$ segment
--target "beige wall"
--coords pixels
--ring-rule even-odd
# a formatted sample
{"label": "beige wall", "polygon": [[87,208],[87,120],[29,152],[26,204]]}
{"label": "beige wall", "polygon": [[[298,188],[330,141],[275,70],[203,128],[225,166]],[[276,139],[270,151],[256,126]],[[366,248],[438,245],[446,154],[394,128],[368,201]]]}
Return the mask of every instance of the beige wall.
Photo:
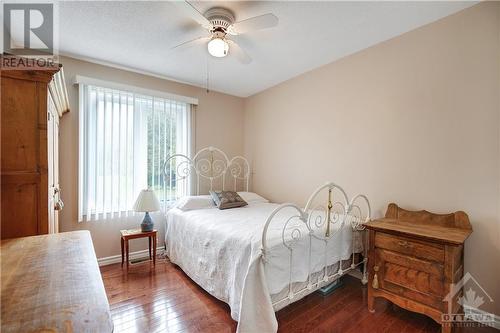
{"label": "beige wall", "polygon": [[[120,254],[119,230],[136,227],[140,224],[142,216],[138,215],[133,217],[109,220],[77,223],[78,207],[78,87],[73,84],[75,75],[81,75],[103,80],[113,81],[135,86],[198,98],[199,102],[196,112],[196,149],[211,145],[222,149],[231,156],[243,154],[243,99],[215,92],[206,93],[204,89],[112,68],[70,58],[63,57],[61,61],[64,68],[70,102],[71,112],[62,117],[61,122],[60,145],[60,181],[65,207],[61,214],[60,221],[60,231],[67,231],[83,229],[90,230],[98,258]],[[160,234],[158,243],[162,245],[164,224],[163,219],[159,212],[153,215]],[[147,248],[147,240],[136,240],[131,243],[131,250],[134,251]]]}
{"label": "beige wall", "polygon": [[245,100],[245,154],[251,158],[254,170],[253,190],[277,202],[288,201],[304,204],[312,189],[330,179],[344,187],[349,194],[364,193],[371,199],[375,217],[383,216],[388,202],[395,202],[409,209],[426,209],[436,212],[463,210],[469,214],[474,231],[466,244],[465,266],[495,299],[495,304],[488,304],[485,309],[500,314],[500,139],[500,3],[483,3],[295,78]]}

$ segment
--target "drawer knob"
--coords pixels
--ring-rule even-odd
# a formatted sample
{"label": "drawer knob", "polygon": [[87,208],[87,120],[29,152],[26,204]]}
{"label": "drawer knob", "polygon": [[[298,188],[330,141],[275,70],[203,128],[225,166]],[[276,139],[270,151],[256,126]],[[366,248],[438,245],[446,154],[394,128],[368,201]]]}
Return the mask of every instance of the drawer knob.
{"label": "drawer knob", "polygon": [[[378,279],[377,273],[375,273],[372,281],[372,286],[374,289],[378,289],[379,288]],[[379,270],[379,266],[377,265],[376,264],[373,268],[375,272],[378,272]]]}

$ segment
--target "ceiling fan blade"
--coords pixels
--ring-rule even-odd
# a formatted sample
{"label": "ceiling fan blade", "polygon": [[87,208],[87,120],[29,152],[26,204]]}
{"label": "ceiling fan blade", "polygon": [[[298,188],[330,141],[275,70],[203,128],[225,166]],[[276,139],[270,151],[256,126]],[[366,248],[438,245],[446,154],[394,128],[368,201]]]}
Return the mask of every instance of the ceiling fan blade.
{"label": "ceiling fan blade", "polygon": [[232,33],[241,34],[250,31],[258,30],[273,27],[278,25],[279,21],[277,17],[273,14],[269,13],[270,14],[265,14],[234,23],[230,29]]}
{"label": "ceiling fan blade", "polygon": [[229,51],[229,55],[234,55],[239,62],[243,64],[248,64],[252,62],[252,60],[250,56],[234,41],[232,40],[228,40],[228,41],[230,45]]}
{"label": "ceiling fan blade", "polygon": [[184,14],[188,16],[195,21],[205,28],[210,29],[212,26],[209,20],[191,4],[187,1],[183,0],[181,1],[173,1],[172,3],[174,4],[180,9],[184,12]]}
{"label": "ceiling fan blade", "polygon": [[201,36],[203,37],[198,37],[194,39],[189,40],[179,44],[171,48],[171,55],[174,51],[178,51],[190,48],[197,45],[201,45],[203,42],[207,42],[210,38],[211,37]]}

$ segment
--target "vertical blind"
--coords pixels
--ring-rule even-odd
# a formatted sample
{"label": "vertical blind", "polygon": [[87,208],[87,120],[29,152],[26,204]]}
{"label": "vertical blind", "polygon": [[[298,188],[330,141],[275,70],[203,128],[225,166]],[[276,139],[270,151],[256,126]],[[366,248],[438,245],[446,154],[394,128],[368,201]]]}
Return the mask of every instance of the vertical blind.
{"label": "vertical blind", "polygon": [[137,196],[141,190],[148,187],[154,190],[161,202],[169,199],[164,197],[165,193],[177,196],[186,194],[189,187],[188,180],[181,182],[175,182],[175,177],[170,170],[164,180],[163,165],[167,156],[178,153],[189,155],[190,139],[190,104],[162,98],[90,85],[80,84],[80,127],[79,194],[79,221],[95,219],[103,219],[129,213]]}

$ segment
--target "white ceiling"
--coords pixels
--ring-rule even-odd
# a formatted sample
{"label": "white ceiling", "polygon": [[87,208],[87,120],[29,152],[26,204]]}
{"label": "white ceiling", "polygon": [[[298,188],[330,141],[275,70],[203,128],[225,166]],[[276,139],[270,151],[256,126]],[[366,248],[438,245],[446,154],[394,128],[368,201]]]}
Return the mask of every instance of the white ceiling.
{"label": "white ceiling", "polygon": [[279,27],[254,32],[239,36],[238,42],[254,60],[251,64],[243,65],[231,56],[219,59],[209,56],[204,45],[172,53],[171,48],[180,43],[203,35],[205,31],[181,12],[174,4],[165,1],[143,2],[113,1],[91,2],[61,1],[59,5],[59,26],[60,54],[107,63],[200,86],[205,87],[208,63],[210,89],[242,97],[249,96],[305,72],[461,10],[476,3],[451,1],[439,2],[347,2],[315,1],[296,2],[278,1],[215,1],[191,2],[201,13],[214,6],[226,7],[234,12],[237,21],[267,13],[274,13],[279,19]]}

